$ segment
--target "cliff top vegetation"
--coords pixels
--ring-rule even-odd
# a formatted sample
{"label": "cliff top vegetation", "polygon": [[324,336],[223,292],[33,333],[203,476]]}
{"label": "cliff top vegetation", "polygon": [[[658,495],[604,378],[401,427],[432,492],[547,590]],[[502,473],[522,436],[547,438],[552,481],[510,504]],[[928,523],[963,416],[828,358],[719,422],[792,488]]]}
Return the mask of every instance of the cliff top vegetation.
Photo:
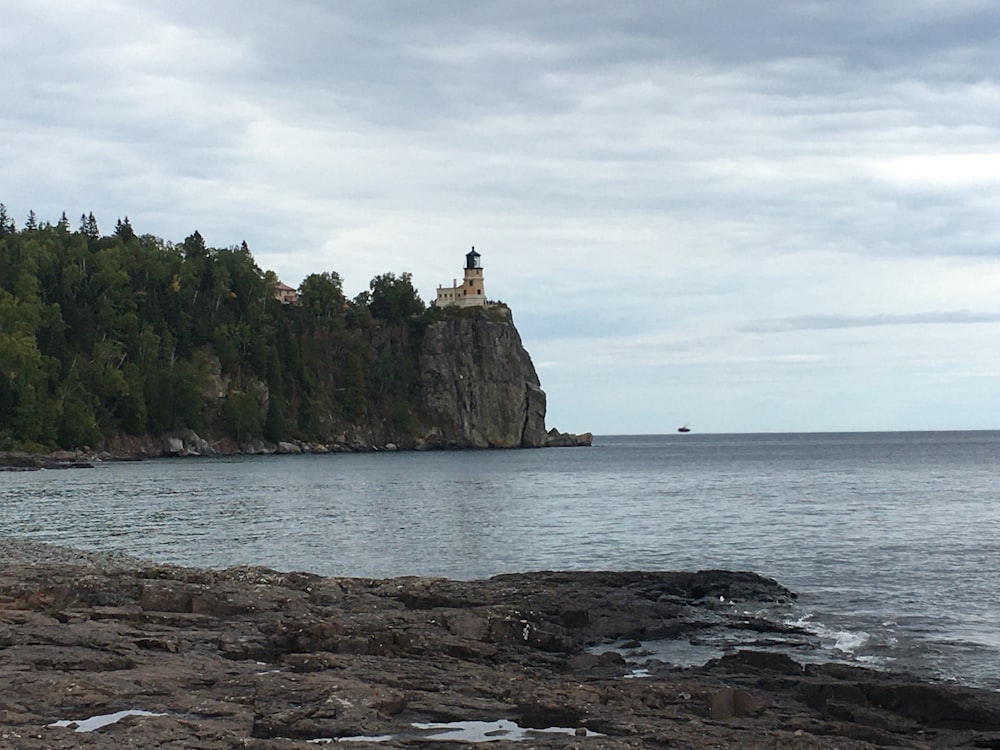
{"label": "cliff top vegetation", "polygon": [[408,273],[384,273],[372,279],[367,291],[347,300],[340,275],[331,270],[309,274],[299,286],[297,305],[284,305],[276,298],[277,276],[258,267],[246,243],[225,248],[209,248],[197,230],[178,244],[135,231],[127,217],[117,221],[112,234],[101,234],[93,213],[82,215],[75,231],[64,213],[55,224],[39,221],[32,211],[20,230],[0,203],[0,450],[98,447],[111,435],[161,434],[186,427],[235,441],[296,439],[322,441],[358,425],[387,424],[398,432],[412,431],[416,421],[415,344],[424,325],[449,312],[425,307]]}

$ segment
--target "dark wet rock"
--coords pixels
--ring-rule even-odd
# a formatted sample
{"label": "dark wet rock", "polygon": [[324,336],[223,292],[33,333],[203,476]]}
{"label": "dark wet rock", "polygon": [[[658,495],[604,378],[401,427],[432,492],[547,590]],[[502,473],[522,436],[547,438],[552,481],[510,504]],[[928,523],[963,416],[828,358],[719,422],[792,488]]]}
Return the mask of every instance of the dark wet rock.
{"label": "dark wet rock", "polygon": [[85,454],[71,451],[59,451],[49,454],[40,454],[15,451],[11,452],[0,452],[0,471],[28,471],[48,469],[93,468],[93,463]]}
{"label": "dark wet rock", "polygon": [[545,447],[582,447],[591,446],[593,442],[593,434],[589,432],[580,434],[565,433],[559,432],[555,427],[549,430],[543,443]]}
{"label": "dark wet rock", "polygon": [[785,654],[763,651],[740,650],[722,657],[709,663],[710,667],[718,671],[755,674],[770,673],[789,675],[798,675],[804,672],[804,666]]}
{"label": "dark wet rock", "polygon": [[[410,577],[387,580],[332,578],[251,568],[216,571],[138,564],[22,564],[6,556],[0,564],[0,748],[114,748],[127,746],[174,748],[309,748],[311,742],[346,737],[389,738],[353,743],[349,747],[413,747],[416,723],[508,720],[522,727],[563,727],[567,734],[538,736],[523,744],[498,743],[490,747],[630,748],[983,747],[1000,747],[1000,694],[836,665],[801,665],[786,656],[756,651],[737,652],[691,670],[651,664],[646,677],[630,678],[633,667],[617,652],[596,653],[588,647],[676,632],[692,639],[725,623],[734,628],[744,621],[743,607],[719,607],[719,601],[787,603],[794,595],[772,580],[749,573],[545,572],[499,576],[482,582]],[[58,720],[80,720],[127,710],[145,710],[162,716],[135,715],[87,734],[49,725]],[[455,746],[420,739],[422,747]]]}

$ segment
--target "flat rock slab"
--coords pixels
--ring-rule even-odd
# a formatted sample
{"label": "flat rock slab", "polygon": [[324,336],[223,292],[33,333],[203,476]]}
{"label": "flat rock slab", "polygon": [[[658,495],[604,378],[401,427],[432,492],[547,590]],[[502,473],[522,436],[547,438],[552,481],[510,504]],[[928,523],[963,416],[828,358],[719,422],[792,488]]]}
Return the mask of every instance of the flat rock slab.
{"label": "flat rock slab", "polygon": [[122,561],[116,565],[0,563],[0,748],[314,748],[328,742],[353,748],[440,747],[490,740],[490,747],[614,748],[707,747],[797,748],[946,747],[1000,747],[1000,694],[918,681],[839,665],[803,666],[778,653],[736,652],[703,667],[685,670],[655,664],[638,680],[618,653],[595,654],[587,649],[601,643],[674,637],[690,638],[721,623],[763,632],[781,625],[749,620],[743,607],[719,607],[719,602],[781,602],[795,596],[773,581],[748,573],[540,572],[473,581],[414,578],[375,580],[325,577],[252,568],[211,571]]}

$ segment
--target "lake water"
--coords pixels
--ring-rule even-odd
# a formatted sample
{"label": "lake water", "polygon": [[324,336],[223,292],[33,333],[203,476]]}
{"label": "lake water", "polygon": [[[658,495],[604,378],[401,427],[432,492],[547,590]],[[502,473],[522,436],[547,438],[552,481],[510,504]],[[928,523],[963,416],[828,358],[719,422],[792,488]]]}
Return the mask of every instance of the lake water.
{"label": "lake water", "polygon": [[[592,448],[569,449],[173,459],[99,465],[93,470],[0,473],[0,533],[84,548],[123,551],[165,562],[214,567],[250,564],[351,576],[431,575],[465,579],[542,569],[749,569],[774,578],[800,594],[797,606],[771,615],[806,625],[821,656],[909,670],[918,674],[1000,689],[1000,612],[996,591],[1000,566],[1000,432],[907,433],[619,436],[597,438]],[[664,658],[696,661],[726,643],[695,645],[685,657],[663,645]]]}

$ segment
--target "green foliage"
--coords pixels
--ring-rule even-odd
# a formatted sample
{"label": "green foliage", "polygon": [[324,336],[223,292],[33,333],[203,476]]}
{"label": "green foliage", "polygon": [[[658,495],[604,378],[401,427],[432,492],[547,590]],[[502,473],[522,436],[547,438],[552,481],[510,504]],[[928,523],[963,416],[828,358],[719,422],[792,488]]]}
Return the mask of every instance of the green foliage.
{"label": "green foliage", "polygon": [[273,397],[269,399],[267,412],[263,427],[263,438],[274,443],[284,440],[288,433],[288,426],[284,411],[276,398]]}
{"label": "green foliage", "polygon": [[367,291],[347,301],[340,275],[330,270],[308,275],[300,285],[297,305],[283,305],[276,299],[277,275],[258,268],[246,243],[225,249],[209,248],[197,230],[178,245],[135,232],[127,216],[117,221],[112,236],[101,236],[93,212],[81,215],[79,230],[72,232],[64,212],[55,226],[37,220],[32,212],[21,232],[0,203],[0,447],[97,447],[106,437],[123,432],[136,435],[191,428],[209,437],[329,440],[355,426],[395,430],[394,435],[410,435],[418,423],[416,351],[425,323],[442,311],[425,309],[409,273],[377,275]]}
{"label": "green foliage", "polygon": [[400,322],[410,317],[421,314],[425,308],[424,304],[412,284],[411,274],[405,272],[398,278],[392,273],[387,273],[376,277],[370,282],[371,296],[369,307],[373,317],[390,322]]}
{"label": "green foliage", "polygon": [[238,441],[243,441],[260,436],[264,425],[264,413],[255,392],[246,392],[231,390],[225,404],[226,427],[228,434]]}
{"label": "green foliage", "polygon": [[304,279],[298,291],[298,305],[305,317],[311,322],[329,324],[335,321],[343,321],[344,316],[345,300],[342,288],[342,278],[335,272],[324,272],[317,274],[311,274]]}
{"label": "green foliage", "polygon": [[88,240],[95,241],[100,237],[99,227],[92,211],[88,214],[90,215],[82,214],[79,232],[88,238]]}
{"label": "green foliage", "polygon": [[58,425],[57,439],[59,444],[68,448],[81,448],[95,446],[100,443],[102,436],[94,411],[93,404],[94,400],[84,387],[75,372],[60,385],[62,409]]}
{"label": "green foliage", "polygon": [[10,217],[6,205],[0,202],[0,238],[16,233],[16,226],[14,220]]}

